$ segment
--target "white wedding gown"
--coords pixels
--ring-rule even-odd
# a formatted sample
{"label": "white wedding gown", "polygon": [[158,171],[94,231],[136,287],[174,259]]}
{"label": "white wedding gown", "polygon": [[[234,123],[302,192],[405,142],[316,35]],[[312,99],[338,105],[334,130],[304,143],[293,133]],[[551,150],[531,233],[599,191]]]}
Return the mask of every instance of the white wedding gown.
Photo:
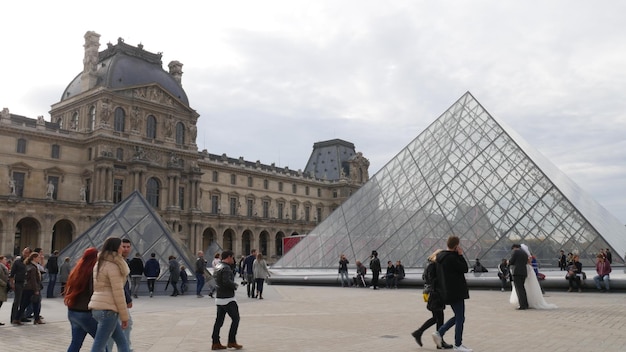
{"label": "white wedding gown", "polygon": [[[525,281],[524,286],[526,290],[528,303],[529,303],[529,308],[536,309],[555,309],[558,307],[554,304],[551,304],[546,302],[543,297],[542,291],[537,278],[531,265],[527,263],[527,272],[528,274]],[[513,286],[512,292],[510,298],[510,303],[516,306],[519,306],[518,298],[516,293],[515,286],[511,285]]]}

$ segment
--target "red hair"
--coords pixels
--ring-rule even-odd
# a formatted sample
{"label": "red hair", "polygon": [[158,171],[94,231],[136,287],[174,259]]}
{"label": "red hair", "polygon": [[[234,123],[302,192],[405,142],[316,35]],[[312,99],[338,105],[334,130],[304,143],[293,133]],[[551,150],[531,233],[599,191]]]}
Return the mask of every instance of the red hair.
{"label": "red hair", "polygon": [[64,302],[69,307],[73,306],[78,295],[85,291],[90,285],[90,280],[92,280],[93,270],[98,258],[98,249],[91,247],[85,250],[83,255],[69,275],[66,285]]}

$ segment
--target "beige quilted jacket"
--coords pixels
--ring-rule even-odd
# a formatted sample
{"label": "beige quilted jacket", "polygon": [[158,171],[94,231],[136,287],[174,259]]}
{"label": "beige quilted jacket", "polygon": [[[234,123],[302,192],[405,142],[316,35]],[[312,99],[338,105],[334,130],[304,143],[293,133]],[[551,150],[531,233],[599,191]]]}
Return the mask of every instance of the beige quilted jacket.
{"label": "beige quilted jacket", "polygon": [[93,268],[94,291],[88,306],[91,310],[111,310],[118,313],[121,321],[129,321],[129,316],[124,291],[124,285],[127,279],[129,272],[129,268],[123,257],[117,253],[107,253],[101,262],[101,269],[97,263]]}

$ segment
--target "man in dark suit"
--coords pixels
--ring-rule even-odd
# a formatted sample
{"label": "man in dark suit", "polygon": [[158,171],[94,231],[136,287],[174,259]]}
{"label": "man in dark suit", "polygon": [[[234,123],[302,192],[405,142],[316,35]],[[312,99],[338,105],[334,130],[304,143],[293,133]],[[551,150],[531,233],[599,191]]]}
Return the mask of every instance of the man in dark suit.
{"label": "man in dark suit", "polygon": [[528,256],[524,250],[522,250],[520,244],[514,244],[512,247],[513,252],[509,261],[509,265],[511,268],[512,277],[518,299],[520,305],[518,309],[520,310],[524,310],[529,308],[526,291],[524,285],[524,283],[528,274],[527,271]]}

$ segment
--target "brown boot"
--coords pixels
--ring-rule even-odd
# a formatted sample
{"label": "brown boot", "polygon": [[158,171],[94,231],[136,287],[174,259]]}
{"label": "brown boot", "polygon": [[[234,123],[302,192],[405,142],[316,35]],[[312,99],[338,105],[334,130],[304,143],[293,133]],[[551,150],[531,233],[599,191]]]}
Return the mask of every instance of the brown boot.
{"label": "brown boot", "polygon": [[227,343],[228,348],[233,348],[238,350],[242,348],[243,348],[243,346],[236,343],[237,342]]}
{"label": "brown boot", "polygon": [[214,343],[213,342],[211,350],[212,349],[213,350],[219,350],[226,349],[228,348],[220,343]]}
{"label": "brown boot", "polygon": [[40,319],[34,320],[34,325],[43,324],[45,324],[45,322],[44,322]]}

